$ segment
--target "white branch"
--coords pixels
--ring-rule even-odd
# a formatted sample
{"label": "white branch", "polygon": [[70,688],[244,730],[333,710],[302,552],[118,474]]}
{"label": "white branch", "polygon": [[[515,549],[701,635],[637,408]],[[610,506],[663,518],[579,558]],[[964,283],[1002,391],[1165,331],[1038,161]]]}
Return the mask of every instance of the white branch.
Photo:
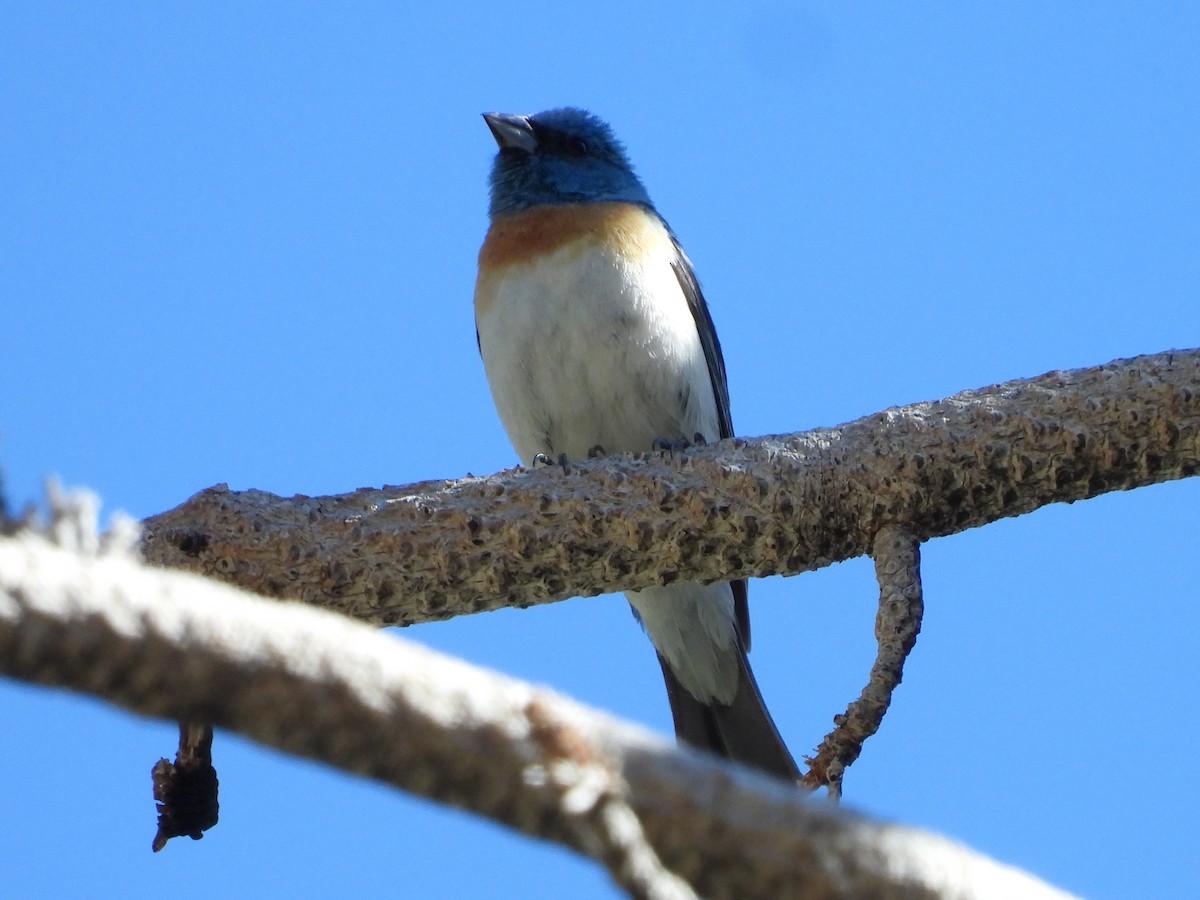
{"label": "white branch", "polygon": [[0,668],[11,677],[83,691],[145,715],[213,721],[266,745],[374,778],[420,795],[474,811],[527,833],[572,847],[606,864],[619,884],[638,897],[689,897],[690,886],[705,897],[1063,897],[1033,878],[936,836],[840,812],[805,795],[800,789],[667,744],[651,734],[538,688],[458,662],[319,609],[265,600],[190,574],[147,568],[119,550],[90,556],[85,540],[66,550],[25,529],[0,541]]}

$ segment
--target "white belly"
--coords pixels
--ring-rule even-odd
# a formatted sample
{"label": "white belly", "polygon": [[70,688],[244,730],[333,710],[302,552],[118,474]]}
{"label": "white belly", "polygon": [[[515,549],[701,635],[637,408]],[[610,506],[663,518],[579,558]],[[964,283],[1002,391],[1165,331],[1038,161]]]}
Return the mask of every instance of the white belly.
{"label": "white belly", "polygon": [[[656,439],[692,439],[697,432],[710,441],[720,438],[716,400],[697,326],[671,264],[675,253],[664,227],[661,249],[653,249],[636,265],[627,265],[612,249],[569,247],[511,267],[489,283],[486,303],[476,305],[480,349],[499,415],[522,462],[528,466],[537,454],[580,460],[596,445],[608,453],[651,450]],[[656,647],[686,687],[697,699],[731,702],[739,684],[732,593],[728,585],[683,584],[626,594]]]}
{"label": "white belly", "polygon": [[627,265],[608,247],[581,252],[575,245],[512,268],[496,283],[491,300],[478,322],[483,360],[500,417],[523,463],[528,464],[537,453],[580,459],[597,444],[609,453],[650,449],[656,438],[692,438],[697,431],[709,440],[719,439],[716,402],[696,325],[671,265],[670,244],[664,242],[664,248],[636,266]]}

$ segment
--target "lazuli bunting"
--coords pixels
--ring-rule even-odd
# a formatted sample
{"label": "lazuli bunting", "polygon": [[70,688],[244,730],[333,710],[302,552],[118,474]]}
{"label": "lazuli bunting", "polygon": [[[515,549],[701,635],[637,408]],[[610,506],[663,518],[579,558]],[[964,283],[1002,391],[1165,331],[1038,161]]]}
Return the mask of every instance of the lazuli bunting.
{"label": "lazuli bunting", "polygon": [[[585,111],[565,107],[534,115],[484,114],[499,149],[491,172],[490,227],[482,247],[474,301],[478,343],[499,416],[523,464],[531,465],[538,456],[582,458],[600,447],[604,452],[648,451],[666,442],[724,439],[733,435],[724,363],[718,339],[690,261],[635,174],[624,149],[607,124]],[[750,636],[745,580],[726,584],[681,584],[629,592],[625,594],[655,647],[665,680],[678,739],[790,780],[799,772],[764,704],[746,657]]]}

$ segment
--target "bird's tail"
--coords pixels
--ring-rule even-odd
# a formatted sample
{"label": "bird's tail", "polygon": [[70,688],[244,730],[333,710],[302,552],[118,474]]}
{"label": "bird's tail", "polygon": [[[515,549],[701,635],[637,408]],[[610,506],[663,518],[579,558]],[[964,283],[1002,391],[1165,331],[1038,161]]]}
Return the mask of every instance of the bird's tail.
{"label": "bird's tail", "polygon": [[679,681],[664,658],[659,656],[678,740],[787,780],[796,781],[802,776],[764,703],[742,644],[738,639],[736,648],[739,658],[739,677],[737,693],[731,703],[702,702],[693,697]]}

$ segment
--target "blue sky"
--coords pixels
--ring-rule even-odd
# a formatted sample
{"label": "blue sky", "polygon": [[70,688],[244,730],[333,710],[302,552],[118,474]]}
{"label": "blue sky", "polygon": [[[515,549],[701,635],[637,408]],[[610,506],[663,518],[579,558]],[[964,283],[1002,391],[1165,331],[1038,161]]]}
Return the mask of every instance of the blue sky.
{"label": "blue sky", "polygon": [[[11,500],[33,501],[51,472],[138,517],[165,510],[215,482],[294,495],[492,472],[514,463],[477,359],[470,302],[493,142],[478,113],[585,105],[611,121],[698,269],[726,352],[736,430],[749,436],[835,425],[875,411],[1020,377],[1200,343],[1200,5],[1183,3],[667,5],[615,2],[578,9],[560,4],[50,3],[4,3],[0,86],[0,463]],[[846,777],[847,803],[871,814],[932,828],[1089,897],[1190,897],[1200,876],[1195,810],[1200,807],[1196,561],[1200,484],[1195,479],[1043,510],[924,546],[927,621],[889,717]],[[176,883],[219,897],[613,897],[607,878],[596,867],[483,822],[217,734],[223,821],[201,843],[174,843],[153,857],[149,765],[174,749],[174,728],[71,695],[0,683],[0,839],[11,896],[152,897]],[[670,721],[653,654],[620,599],[608,596],[412,628],[401,636],[540,683],[666,732]],[[861,685],[871,662],[875,588],[867,560],[752,585],[756,670],[779,725],[797,755],[811,751]]]}

